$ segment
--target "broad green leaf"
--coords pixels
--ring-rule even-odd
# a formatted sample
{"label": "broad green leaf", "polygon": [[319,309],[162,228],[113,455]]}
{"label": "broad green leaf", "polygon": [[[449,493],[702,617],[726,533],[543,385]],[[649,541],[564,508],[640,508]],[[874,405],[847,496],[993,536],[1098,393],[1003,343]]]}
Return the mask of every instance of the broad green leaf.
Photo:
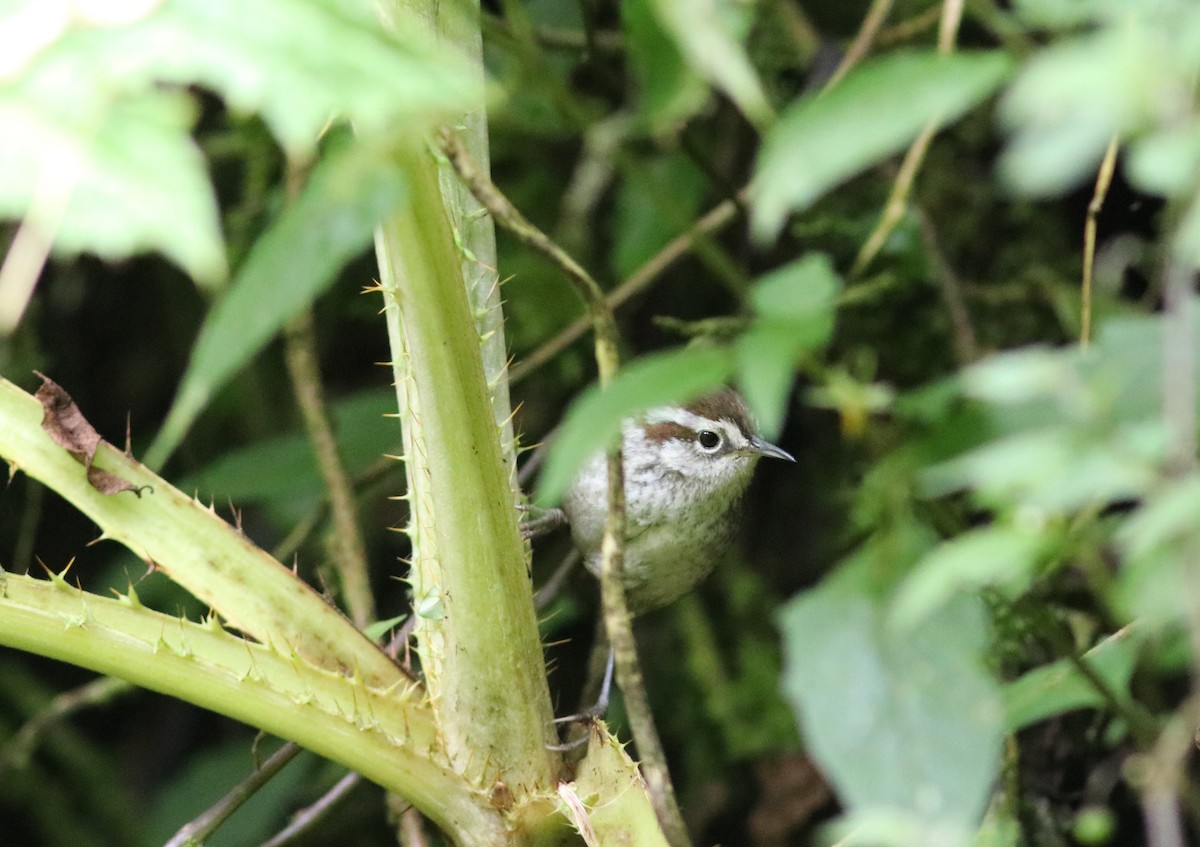
{"label": "broad green leaf", "polygon": [[1114,137],[1125,138],[1166,121],[1178,121],[1163,111],[1162,103],[1190,101],[1200,57],[1194,46],[1200,35],[1200,10],[1186,5],[1135,4],[1110,25],[1081,36],[1053,44],[1034,56],[1008,91],[1002,103],[1001,117],[1014,134],[1000,162],[1001,173],[1017,191],[1042,196],[1059,194],[1093,175],[1107,146]]}
{"label": "broad green leaf", "polygon": [[[317,467],[311,443],[305,432],[297,430],[266,441],[255,443],[228,453],[179,483],[180,490],[196,494],[206,501],[230,502],[239,507],[250,503],[312,501],[324,495],[325,487]],[[340,456],[350,475],[358,474],[386,453],[393,451],[400,442],[397,422],[384,416],[395,411],[395,392],[389,388],[362,392],[331,403],[330,410]]]}
{"label": "broad green leaf", "polygon": [[701,109],[708,100],[709,90],[705,82],[688,67],[674,41],[663,29],[652,8],[654,0],[628,0],[620,4],[621,21],[628,42],[630,65],[638,84],[638,107],[654,132],[672,131]]}
{"label": "broad green leaf", "polygon": [[725,92],[751,122],[762,125],[774,115],[760,81],[741,42],[748,28],[744,13],[748,7],[728,0],[650,0],[653,11],[666,32],[670,34],[685,60],[692,70]]}
{"label": "broad green leaf", "polygon": [[830,91],[804,97],[789,107],[766,136],[751,186],[752,229],[763,241],[776,235],[790,212],[807,207],[828,190],[875,163],[905,148],[930,121],[950,122],[987,97],[1006,79],[1012,64],[1008,56],[1000,52],[950,55],[901,51],[864,63]]}
{"label": "broad green leaf", "polygon": [[1194,194],[1197,182],[1200,177],[1200,120],[1195,118],[1180,125],[1172,125],[1137,141],[1130,146],[1125,172],[1132,183],[1144,192],[1169,197]]}
{"label": "broad green leaf", "polygon": [[300,156],[311,152],[323,127],[334,119],[351,120],[359,136],[384,136],[414,120],[430,121],[478,98],[479,85],[449,48],[431,45],[414,18],[395,21],[399,36],[386,33],[372,4],[363,0],[173,0],[61,14],[40,0],[18,1],[5,17],[11,27],[0,40],[0,125],[0,217],[33,217],[33,224],[53,238],[58,252],[92,251],[114,261],[144,250],[159,250],[203,284],[219,281],[226,271],[216,205],[203,160],[189,135],[196,108],[181,90],[163,87],[201,85],[219,93],[234,110],[260,112],[288,152]]}
{"label": "broad green leaf", "polygon": [[974,829],[983,814],[998,769],[1002,735],[1002,713],[998,689],[984,669],[987,634],[985,611],[976,597],[959,597],[909,630],[896,631],[887,624],[887,606],[872,584],[875,561],[861,556],[846,564],[818,587],[790,600],[780,616],[785,652],[784,690],[800,722],[806,745],[851,814],[889,812],[910,815],[927,826]]}
{"label": "broad green leaf", "polygon": [[654,255],[674,237],[687,229],[697,215],[707,180],[694,162],[683,154],[675,153],[646,160],[626,179],[621,182],[616,199],[613,236],[615,240],[612,259],[616,275],[626,277]]}
{"label": "broad green leaf", "polygon": [[385,152],[357,145],[333,154],[317,166],[301,194],[254,246],[228,292],[215,305],[204,322],[174,404],[146,459],[148,465],[162,466],[214,393],[258,352],[289,320],[298,314],[335,280],[342,266],[369,245],[375,225],[394,209],[405,188],[404,174]]}
{"label": "broad green leaf", "polygon": [[962,375],[963,389],[969,395],[995,404],[1016,404],[1058,395],[1080,387],[1081,378],[1073,351],[1054,350],[1046,347],[1030,346],[988,358],[967,368]]}
{"label": "broad green leaf", "polygon": [[972,487],[986,502],[997,505],[1018,503],[1053,512],[1064,512],[1093,503],[1139,497],[1155,483],[1162,454],[1161,428],[1155,420],[1144,424],[1119,426],[1106,436],[1064,426],[1035,429],[999,439],[928,469],[921,479],[926,493],[934,496]]}
{"label": "broad green leaf", "polygon": [[1057,29],[1076,28],[1095,21],[1129,14],[1130,8],[1129,0],[1014,0],[1014,9],[1021,19],[1030,26]]}
{"label": "broad green leaf", "polygon": [[1123,565],[1117,585],[1116,600],[1130,618],[1142,618],[1157,625],[1187,620],[1191,613],[1189,603],[1195,592],[1197,559],[1195,551],[1200,550],[1200,478],[1191,475],[1161,487],[1148,497],[1119,530],[1116,540],[1123,559]]}
{"label": "broad green leaf", "polygon": [[1200,192],[1192,201],[1180,222],[1173,244],[1173,252],[1177,260],[1182,262],[1192,269],[1200,268]]}
{"label": "broad green leaf", "polygon": [[[1004,686],[1003,693],[1007,731],[1015,733],[1026,727],[1050,717],[1083,708],[1105,707],[1108,701],[1069,659],[1062,659],[1028,672],[1016,680]],[[1084,655],[1081,659],[1119,695],[1126,695],[1136,662],[1137,643],[1130,628],[1125,628],[1107,638]]]}
{"label": "broad green leaf", "polygon": [[296,155],[312,149],[322,128],[332,119],[350,120],[358,133],[368,136],[396,129],[403,121],[430,118],[470,102],[481,94],[462,60],[446,45],[433,46],[416,17],[400,16],[394,23],[395,35],[385,31],[373,3],[351,0],[164,0],[149,14],[124,26],[77,29],[79,44],[73,47],[91,64],[93,75],[126,89],[151,87],[157,83],[198,84],[219,92],[233,109],[261,113],[285,148]]}
{"label": "broad green leaf", "polygon": [[1041,527],[1026,529],[1003,525],[996,525],[971,530],[939,544],[919,562],[898,589],[890,614],[890,620],[902,630],[916,624],[957,596],[968,590],[991,586],[1019,589],[1027,585],[1031,574],[1050,538]]}
{"label": "broad green leaf", "polygon": [[733,368],[732,355],[728,349],[713,347],[690,347],[642,357],[620,371],[605,391],[594,385],[581,394],[569,409],[551,446],[545,469],[540,479],[536,499],[541,506],[553,506],[561,499],[578,470],[589,457],[610,445],[620,431],[622,421],[659,405],[688,401],[725,383]]}
{"label": "broad green leaf", "polygon": [[828,257],[820,254],[812,254],[767,274],[754,287],[750,295],[756,316],[755,324],[737,341],[738,383],[748,403],[755,412],[764,435],[769,438],[777,434],[782,424],[797,358],[804,353],[824,345],[832,335],[840,282]]}
{"label": "broad green leaf", "polygon": [[216,204],[202,156],[190,136],[195,108],[183,93],[152,89],[126,95],[101,87],[86,63],[73,50],[73,40],[64,39],[44,52],[19,78],[0,80],[0,218],[26,217],[53,239],[57,253],[92,251],[109,260],[119,260],[145,250],[158,250],[200,281],[214,281],[225,275],[225,260]]}

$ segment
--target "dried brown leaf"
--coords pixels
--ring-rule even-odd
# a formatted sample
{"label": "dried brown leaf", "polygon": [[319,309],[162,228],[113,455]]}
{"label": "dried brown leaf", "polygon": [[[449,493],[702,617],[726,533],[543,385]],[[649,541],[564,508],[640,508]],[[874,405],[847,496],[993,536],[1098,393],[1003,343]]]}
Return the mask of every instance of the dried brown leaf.
{"label": "dried brown leaf", "polygon": [[93,467],[94,456],[103,439],[87,420],[68,393],[54,381],[40,372],[34,371],[44,382],[34,395],[41,404],[44,410],[42,427],[56,444],[67,450],[74,458],[85,466],[88,482],[98,491],[107,495],[129,490],[140,496],[139,488],[110,472]]}

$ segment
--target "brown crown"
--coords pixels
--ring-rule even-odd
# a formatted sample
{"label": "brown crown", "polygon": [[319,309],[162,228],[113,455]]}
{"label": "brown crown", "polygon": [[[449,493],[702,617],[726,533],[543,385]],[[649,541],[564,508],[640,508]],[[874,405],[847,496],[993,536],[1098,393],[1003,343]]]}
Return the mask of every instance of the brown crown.
{"label": "brown crown", "polygon": [[[684,405],[686,410],[702,417],[714,420],[726,420],[736,425],[746,438],[750,438],[755,431],[748,409],[739,394],[731,389],[725,388]],[[650,424],[645,427],[645,437],[652,442],[662,443],[670,439],[691,440],[697,435],[692,429],[676,422],[664,421]]]}

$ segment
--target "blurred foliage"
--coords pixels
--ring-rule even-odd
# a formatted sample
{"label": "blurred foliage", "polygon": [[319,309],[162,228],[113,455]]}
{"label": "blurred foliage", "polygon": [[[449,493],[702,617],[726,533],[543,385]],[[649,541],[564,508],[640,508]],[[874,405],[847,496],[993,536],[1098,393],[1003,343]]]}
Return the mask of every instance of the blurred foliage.
{"label": "blurred foliage", "polygon": [[[937,46],[939,24],[958,4],[898,0],[861,57],[849,54],[870,3],[629,0],[621,4],[511,0],[483,5],[493,168],[497,185],[602,281],[615,288],[678,236],[692,232],[686,253],[659,271],[617,310],[630,364],[607,395],[593,391],[590,344],[578,340],[512,387],[526,443],[565,425],[539,486],[553,497],[581,458],[609,438],[625,413],[735,379],[797,466],[763,466],[747,499],[742,551],[680,605],[639,623],[647,675],[685,812],[698,844],[817,844],[832,819],[859,844],[1181,844],[1200,840],[1191,731],[1200,721],[1200,472],[1196,466],[1197,306],[1187,293],[1200,258],[1200,9],[1185,0],[1031,0],[966,2],[954,45]],[[290,535],[300,573],[332,591],[322,493],[273,335],[311,303],[342,454],[356,480],[381,617],[405,614],[403,514],[398,466],[375,462],[398,442],[388,423],[387,346],[366,249],[371,229],[405,188],[386,153],[397,132],[421,132],[471,95],[462,69],[412,33],[388,37],[367,4],[314,0],[170,0],[105,4],[13,1],[0,6],[0,206],[8,250],[0,280],[0,324],[21,323],[0,341],[0,374],[30,389],[36,367],[68,389],[104,436],[119,444],[128,417],[137,454],[158,435],[170,478],[240,519],[248,536],[269,549]],[[88,681],[80,671],[5,650],[0,660],[0,815],[9,844],[157,844],[250,768],[248,730],[151,694],[133,693],[48,724],[28,761],[5,757],[10,739],[56,695]],[[0,494],[0,564],[7,570],[65,566],[91,591],[134,583],[148,605],[198,615],[190,600],[123,550],[96,544],[86,521],[18,473]],[[500,236],[508,347],[520,362],[582,314],[554,265]],[[338,777],[309,760],[223,829],[220,844],[256,844]],[[593,622],[586,601],[554,604],[547,653],[562,713],[577,694]],[[391,844],[380,802],[364,789],[303,843]],[[910,144],[938,125],[872,261],[855,261],[880,222]],[[1091,345],[1078,346],[1088,208],[1097,226]],[[26,308],[18,278],[32,232],[55,249]],[[1167,785],[1180,840],[1150,840],[1144,809]],[[1114,185],[1094,202],[1094,177],[1113,138],[1120,152]],[[568,543],[561,535],[538,543],[534,579],[543,581]],[[731,202],[734,221],[694,232],[703,213]],[[177,396],[182,424],[158,434]]]}

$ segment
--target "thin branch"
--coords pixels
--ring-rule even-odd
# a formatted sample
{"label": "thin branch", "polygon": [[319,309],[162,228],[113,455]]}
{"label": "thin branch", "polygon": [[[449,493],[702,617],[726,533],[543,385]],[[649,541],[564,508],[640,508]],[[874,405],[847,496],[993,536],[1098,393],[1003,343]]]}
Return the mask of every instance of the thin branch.
{"label": "thin branch", "polygon": [[169,841],[165,842],[164,847],[185,847],[196,844],[202,844],[252,796],[300,753],[303,748],[293,742],[287,742],[258,767],[209,808],[177,831]]}
{"label": "thin branch", "polygon": [[964,366],[978,359],[978,348],[977,337],[962,292],[962,283],[944,255],[938,243],[936,230],[929,216],[922,210],[917,210],[923,244],[930,261],[944,302],[951,319],[953,348],[958,366]]}
{"label": "thin branch", "polygon": [[112,677],[101,677],[58,695],[28,720],[21,727],[0,749],[0,775],[9,768],[23,766],[46,733],[56,725],[80,710],[106,704],[134,690],[135,686],[123,680]]}
{"label": "thin branch", "polygon": [[1080,342],[1081,348],[1087,348],[1090,342],[1093,310],[1092,303],[1097,224],[1099,214],[1102,209],[1114,175],[1118,148],[1118,138],[1114,136],[1110,141],[1098,171],[1093,196],[1088,207],[1084,231],[1084,250],[1081,289]]}
{"label": "thin branch", "polygon": [[938,128],[937,121],[932,121],[924,126],[906,153],[891,189],[879,221],[860,249],[849,275],[853,278],[860,277],[880,251],[895,228],[904,217],[915,178]]}
{"label": "thin branch", "polygon": [[319,822],[363,780],[358,773],[350,772],[340,779],[333,787],[314,803],[296,813],[288,825],[262,844],[261,847],[283,847],[304,835]]}
{"label": "thin branch", "polygon": [[877,34],[891,11],[893,0],[872,0],[872,3],[854,39],[849,46],[837,68],[826,84],[825,89],[831,88],[839,83],[851,69],[861,61],[869,52]]}
{"label": "thin branch", "polygon": [[[895,228],[903,218],[917,173],[923,163],[930,145],[940,126],[941,118],[934,118],[925,125],[907,151],[895,179],[879,221],[857,255],[850,273],[851,278],[862,274],[880,251]],[[945,55],[953,52],[963,10],[963,0],[944,0],[939,16],[938,52]]]}
{"label": "thin branch", "polygon": [[964,0],[943,0],[942,10],[939,23],[938,44],[938,53],[947,54],[954,51],[963,13]]}
{"label": "thin branch", "polygon": [[[621,451],[615,447],[608,455],[608,511],[602,544],[601,589],[606,627],[615,652],[617,677],[625,697],[631,727],[642,759],[642,769],[659,822],[669,842],[676,847],[690,844],[665,764],[665,757],[649,707],[638,663],[622,577],[626,518]],[[586,305],[594,335],[596,359],[601,386],[609,384],[619,365],[616,323],[599,285],[588,272],[538,228],[529,222],[477,166],[458,137],[445,127],[438,134],[439,145],[462,180],[499,225],[509,231],[523,243],[547,257],[561,269]]]}
{"label": "thin branch", "polygon": [[409,807],[400,816],[398,840],[401,847],[429,847],[430,842],[424,828],[424,819],[415,808]]}
{"label": "thin branch", "polygon": [[340,577],[344,598],[352,620],[361,629],[376,618],[364,543],[358,519],[351,480],[339,456],[335,437],[327,412],[317,359],[316,342],[311,310],[307,310],[291,322],[287,330],[285,348],[288,371],[322,478],[328,492],[333,524],[331,543],[333,563]]}
{"label": "thin branch", "polygon": [[[272,557],[281,562],[288,561],[311,536],[321,524],[329,513],[331,507],[328,492],[325,497],[310,510],[292,529],[288,534],[271,552]],[[352,479],[352,485],[355,492],[381,479],[388,473],[397,469],[397,462],[391,457],[382,457],[363,470]]]}
{"label": "thin branch", "polygon": [[[605,298],[605,305],[614,311],[634,296],[647,288],[671,265],[694,248],[697,242],[718,231],[738,216],[738,206],[732,201],[726,200],[716,206],[693,224],[688,230],[675,237],[657,253],[632,273]],[[512,384],[518,383],[559,354],[582,336],[593,324],[586,315],[572,323],[510,370],[510,380]],[[739,197],[745,198],[745,191],[739,193]]]}
{"label": "thin branch", "polygon": [[78,168],[66,165],[44,168],[38,176],[28,210],[9,246],[0,269],[0,336],[7,335],[16,329],[27,307],[50,254],[54,240],[60,228],[76,185]]}
{"label": "thin branch", "polygon": [[923,11],[911,17],[881,29],[876,38],[876,44],[881,47],[887,47],[908,41],[936,26],[942,17],[942,10],[935,6],[931,6]]}

